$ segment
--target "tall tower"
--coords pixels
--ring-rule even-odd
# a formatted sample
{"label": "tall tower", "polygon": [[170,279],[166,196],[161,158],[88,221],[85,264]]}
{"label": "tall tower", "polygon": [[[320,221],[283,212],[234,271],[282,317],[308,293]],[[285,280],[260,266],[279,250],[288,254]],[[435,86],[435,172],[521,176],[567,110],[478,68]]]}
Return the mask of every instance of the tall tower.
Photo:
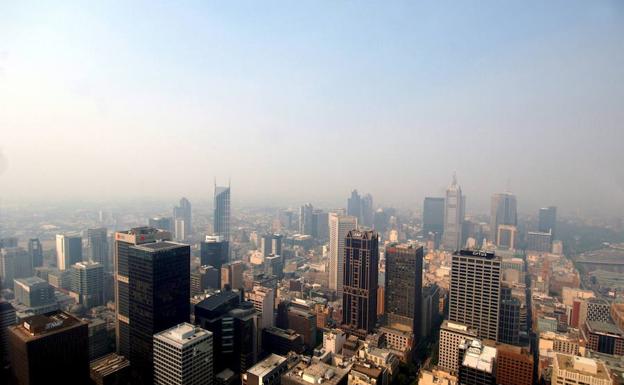
{"label": "tall tower", "polygon": [[343,278],[344,251],[345,239],[349,231],[357,229],[358,225],[357,218],[352,216],[344,216],[334,213],[329,213],[329,288],[338,292],[338,297],[342,296]]}
{"label": "tall tower", "polygon": [[479,338],[490,339],[498,342],[501,284],[501,259],[492,253],[462,250],[457,252],[452,256],[449,298],[449,321],[460,323],[477,330]]}
{"label": "tall tower", "polygon": [[2,299],[0,302],[0,368],[4,369],[8,364],[8,353],[9,355],[8,339],[7,335],[8,331],[8,327],[14,325],[16,322],[16,312],[12,305]]}
{"label": "tall tower", "polygon": [[462,241],[462,226],[465,215],[465,200],[462,194],[461,187],[458,185],[456,176],[454,174],[452,183],[447,190],[446,195],[444,215],[444,223],[443,244],[444,248],[451,250],[460,250]]}
{"label": "tall tower", "polygon": [[72,271],[72,291],[73,291],[79,294],[79,302],[87,308],[104,305],[104,270],[103,265],[97,262],[89,261],[87,262],[80,262],[74,265]]}
{"label": "tall tower", "polygon": [[385,257],[386,261],[385,307],[385,311],[387,318],[388,327],[412,331],[416,345],[420,336],[422,287],[423,247],[410,244],[391,244],[386,247]]}
{"label": "tall tower", "polygon": [[109,250],[107,232],[106,228],[87,229],[87,235],[88,257],[91,261],[100,263],[104,267],[105,271],[109,271]]}
{"label": "tall tower", "polygon": [[361,197],[357,190],[353,190],[350,197],[348,198],[347,205],[347,215],[356,217],[361,223],[362,217],[362,206]]}
{"label": "tall tower", "polygon": [[205,241],[200,243],[200,260],[202,266],[211,265],[219,271],[219,278],[217,287],[221,288],[221,280],[220,275],[221,267],[229,262],[229,242],[225,241],[222,236],[206,236]]}
{"label": "tall tower", "polygon": [[422,221],[423,225],[423,234],[425,237],[430,233],[434,233],[436,247],[438,247],[441,240],[444,229],[445,202],[445,198],[441,197],[425,197],[423,205],[423,217]]}
{"label": "tall tower", "polygon": [[557,208],[554,206],[550,206],[548,207],[544,207],[539,210],[539,220],[538,231],[544,233],[550,232],[552,239],[556,239],[555,237],[556,217],[556,212]]}
{"label": "tall tower", "polygon": [[82,237],[77,234],[57,234],[56,237],[57,266],[59,270],[66,270],[72,265],[83,260],[82,253]]}
{"label": "tall tower", "polygon": [[517,205],[516,196],[509,192],[497,193],[492,196],[491,201],[490,235],[490,241],[498,245],[499,243],[498,235],[499,231],[499,226],[503,225],[508,226],[517,226]]}
{"label": "tall tower", "polygon": [[174,225],[179,219],[184,229],[180,229],[179,234],[183,234],[184,239],[191,236],[192,226],[191,228],[192,214],[192,209],[190,201],[184,197],[179,200],[179,206],[174,207],[173,215],[173,219]]}
{"label": "tall tower", "polygon": [[230,241],[230,187],[220,187],[215,185],[214,196],[214,233],[223,237],[225,241]]}
{"label": "tall tower", "polygon": [[299,234],[312,235],[315,230],[313,224],[313,217],[314,211],[313,207],[311,203],[307,203],[300,207],[299,220]]}
{"label": "tall tower", "polygon": [[378,260],[379,262],[378,235],[375,231],[366,231],[352,230],[346,235],[344,253],[343,296],[343,315],[342,324],[353,333],[363,337],[374,329],[377,318]]}
{"label": "tall tower", "polygon": [[33,268],[43,266],[43,252],[41,243],[38,238],[31,238],[28,242],[28,251],[32,260]]}

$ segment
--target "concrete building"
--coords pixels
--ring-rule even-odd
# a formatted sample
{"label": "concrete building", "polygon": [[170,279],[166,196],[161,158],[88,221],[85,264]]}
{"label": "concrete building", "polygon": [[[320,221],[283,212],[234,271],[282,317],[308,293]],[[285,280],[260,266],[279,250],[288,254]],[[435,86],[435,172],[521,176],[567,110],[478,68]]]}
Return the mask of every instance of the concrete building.
{"label": "concrete building", "polygon": [[225,289],[226,286],[233,290],[236,289],[236,290],[244,288],[243,274],[244,268],[244,263],[241,261],[236,261],[223,265],[221,269],[221,289]]}
{"label": "concrete building", "polygon": [[266,358],[247,370],[247,372],[242,374],[242,385],[281,385],[281,375],[287,371],[287,360],[285,357],[275,354],[271,354]]}
{"label": "concrete building", "polygon": [[323,348],[327,351],[333,354],[342,354],[342,348],[347,338],[346,333],[340,329],[332,329],[326,330],[323,334]]}
{"label": "concrete building", "polygon": [[347,385],[349,368],[335,367],[322,362],[307,361],[301,361],[288,370],[282,377],[282,381],[281,385],[308,385],[312,384],[335,385]]}
{"label": "concrete building", "polygon": [[344,255],[345,239],[349,231],[357,229],[358,225],[357,218],[352,216],[343,216],[336,213],[329,213],[329,288],[337,292],[338,297],[342,297],[344,268]]}
{"label": "concrete building", "polygon": [[261,329],[273,327],[275,323],[274,311],[275,307],[275,297],[276,295],[274,289],[261,286],[254,286],[252,291],[244,293],[246,300],[252,303],[254,307],[260,314],[260,325]]}
{"label": "concrete building", "polygon": [[494,385],[496,382],[496,368],[497,350],[493,347],[484,345],[480,340],[475,339],[471,340],[465,340],[459,347],[459,383],[463,385]]}
{"label": "concrete building", "polygon": [[49,283],[38,277],[29,277],[25,278],[15,279],[14,283],[15,297],[18,302],[23,304],[30,308],[43,308],[50,309],[50,306],[56,306],[56,299],[54,293],[54,288]]}
{"label": "concrete building", "polygon": [[56,241],[57,265],[59,270],[65,270],[70,268],[70,266],[83,260],[82,249],[82,237],[78,234],[56,234]]}
{"label": "concrete building", "polygon": [[553,362],[553,367],[551,381],[552,384],[561,385],[613,385],[613,382],[609,371],[604,364],[593,359],[557,353]]}
{"label": "concrete building", "polygon": [[496,359],[496,383],[506,385],[533,385],[534,360],[533,356],[528,349],[521,347],[504,344],[498,344],[496,347],[497,352]]}
{"label": "concrete building", "polygon": [[212,333],[188,323],[182,323],[154,335],[153,339],[154,347],[154,384],[161,385],[201,385],[213,383],[213,346]]}
{"label": "concrete building", "polygon": [[130,363],[125,357],[112,353],[92,361],[90,362],[90,377],[93,384],[98,385],[121,385],[128,384],[130,379]]}
{"label": "concrete building", "polygon": [[305,350],[304,342],[302,336],[291,329],[283,329],[275,327],[270,327],[262,329],[262,350],[266,353],[271,353],[284,356],[288,355],[289,352],[294,352],[301,355]]}
{"label": "concrete building", "polygon": [[441,326],[440,333],[438,360],[438,366],[452,374],[456,374],[458,371],[458,349],[464,340],[477,337],[477,331],[466,325],[445,320]]}
{"label": "concrete building", "polygon": [[78,293],[79,297],[79,303],[83,304],[86,308],[90,308],[98,306],[104,305],[104,267],[101,263],[89,261],[87,262],[79,262],[72,266],[72,291]]}

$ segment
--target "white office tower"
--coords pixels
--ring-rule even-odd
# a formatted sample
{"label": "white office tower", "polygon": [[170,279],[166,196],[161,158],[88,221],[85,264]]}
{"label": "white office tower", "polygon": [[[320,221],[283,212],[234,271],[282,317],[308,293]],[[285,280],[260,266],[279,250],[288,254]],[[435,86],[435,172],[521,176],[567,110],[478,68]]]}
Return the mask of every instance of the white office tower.
{"label": "white office tower", "polygon": [[175,240],[178,241],[183,241],[185,240],[187,235],[186,232],[186,223],[184,219],[182,218],[176,218],[174,224],[174,232]]}
{"label": "white office tower", "polygon": [[477,338],[477,332],[466,325],[446,320],[442,324],[440,331],[438,366],[452,374],[457,374],[459,367],[458,357],[460,344],[467,339],[473,338]]}
{"label": "white office tower", "polygon": [[273,327],[274,323],[275,293],[274,289],[262,286],[254,286],[252,291],[248,292],[245,292],[245,296],[246,300],[252,303],[255,309],[261,313],[260,317],[261,319],[260,325],[261,329]]}
{"label": "white office tower", "polygon": [[344,259],[345,239],[348,232],[357,228],[357,218],[352,216],[345,216],[334,213],[329,213],[329,220],[329,289],[337,291],[339,299],[342,297],[343,285],[343,269]]}
{"label": "white office tower", "polygon": [[444,248],[446,249],[455,251],[461,249],[462,239],[462,226],[465,214],[465,199],[462,193],[461,187],[458,185],[456,176],[454,174],[452,183],[449,187],[446,192],[443,235],[442,242]]}
{"label": "white office tower", "polygon": [[77,234],[56,234],[56,242],[57,264],[58,269],[62,271],[70,268],[70,266],[82,261],[82,237]]}
{"label": "white office tower", "polygon": [[183,323],[154,335],[154,349],[153,353],[154,369],[154,383],[160,385],[196,385],[213,384],[213,336],[211,332],[188,323]]}

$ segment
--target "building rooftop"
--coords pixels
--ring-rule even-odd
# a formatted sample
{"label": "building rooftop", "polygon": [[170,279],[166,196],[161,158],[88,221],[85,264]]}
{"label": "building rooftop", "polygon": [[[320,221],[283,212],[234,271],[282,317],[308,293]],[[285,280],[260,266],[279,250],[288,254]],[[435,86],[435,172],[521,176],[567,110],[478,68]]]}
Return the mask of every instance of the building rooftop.
{"label": "building rooftop", "polygon": [[272,354],[265,359],[259,362],[247,371],[258,377],[262,377],[270,373],[274,369],[286,361],[286,358],[276,354]]}
{"label": "building rooftop", "polygon": [[219,307],[235,299],[240,297],[240,293],[237,291],[231,290],[233,291],[221,291],[210,296],[200,302],[195,306],[211,311],[215,311]]}
{"label": "building rooftop", "polygon": [[112,353],[92,361],[91,360],[90,367],[92,379],[94,376],[100,378],[105,377],[113,373],[121,370],[130,366],[130,363],[125,357]]}
{"label": "building rooftop", "polygon": [[47,284],[48,282],[39,277],[34,276],[32,277],[22,278],[18,278],[14,280],[15,282],[27,287],[38,284]]}
{"label": "building rooftop", "polygon": [[182,247],[189,247],[188,245],[180,243],[169,241],[161,241],[157,242],[154,242],[133,246],[133,248],[140,250],[151,252],[161,251],[166,250],[170,250]]}
{"label": "building rooftop", "polygon": [[461,346],[466,349],[462,365],[468,367],[484,372],[493,373],[495,359],[497,353],[496,348],[484,345],[478,340],[473,340],[471,341],[466,341]]}
{"label": "building rooftop", "polygon": [[348,369],[344,368],[335,367],[322,362],[313,362],[308,364],[303,361],[301,361],[282,376],[303,385],[310,384],[317,384],[336,385],[342,381],[348,374]]}
{"label": "building rooftop", "polygon": [[588,319],[587,324],[589,328],[590,332],[615,335],[622,337],[624,337],[624,332],[620,329],[613,323],[596,321],[589,321]]}
{"label": "building rooftop", "polygon": [[157,334],[153,337],[169,345],[172,345],[180,348],[205,338],[212,336],[211,332],[196,326],[189,323],[182,323]]}
{"label": "building rooftop", "polygon": [[12,327],[23,340],[30,340],[60,331],[75,327],[81,325],[87,325],[87,323],[75,317],[68,313],[60,311],[56,311],[54,312],[38,315],[28,317],[19,324]]}
{"label": "building rooftop", "polygon": [[610,379],[610,375],[605,365],[590,358],[575,356],[559,353],[556,354],[557,365],[559,370],[563,370],[584,375],[590,375],[596,378]]}

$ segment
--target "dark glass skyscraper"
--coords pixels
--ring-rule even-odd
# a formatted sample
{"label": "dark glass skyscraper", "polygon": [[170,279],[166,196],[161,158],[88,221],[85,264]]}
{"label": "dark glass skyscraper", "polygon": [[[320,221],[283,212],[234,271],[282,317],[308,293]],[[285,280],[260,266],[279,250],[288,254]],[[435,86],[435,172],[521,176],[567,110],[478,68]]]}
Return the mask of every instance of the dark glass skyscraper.
{"label": "dark glass skyscraper", "polygon": [[33,268],[43,266],[43,254],[42,247],[41,243],[38,238],[31,238],[28,242],[28,251],[33,264]]}
{"label": "dark glass skyscraper", "polygon": [[374,231],[368,231],[350,230],[345,238],[343,280],[343,316],[342,323],[344,328],[355,334],[364,336],[375,327],[377,306],[378,272],[379,251],[378,246],[378,234]]}
{"label": "dark glass skyscraper", "polygon": [[129,359],[131,363],[132,377],[137,384],[153,384],[153,335],[183,322],[189,322],[190,274],[190,246],[167,241],[141,244],[129,247],[128,263],[129,283],[129,338],[130,346]]}
{"label": "dark glass skyscraper", "polygon": [[385,257],[386,261],[385,305],[386,321],[388,326],[399,329],[409,329],[414,335],[414,339],[416,344],[420,335],[422,290],[423,247],[409,244],[391,244],[386,247]]}
{"label": "dark glass skyscraper", "polygon": [[499,226],[504,225],[513,226],[517,226],[517,205],[516,196],[508,192],[503,193],[497,193],[492,196],[491,201],[490,237],[492,242],[498,244],[497,234],[499,230]]}
{"label": "dark glass skyscraper", "polygon": [[539,232],[545,232],[543,233],[551,232],[552,239],[555,239],[556,215],[556,207],[552,206],[547,207],[539,209],[539,223],[538,228]]}
{"label": "dark glass skyscraper", "polygon": [[435,235],[436,246],[439,245],[444,229],[444,221],[445,199],[441,197],[427,197],[424,199],[423,210],[423,233],[425,236],[430,233],[436,234]]}
{"label": "dark glass skyscraper", "polygon": [[358,218],[358,221],[361,222],[361,216],[362,212],[361,207],[361,197],[357,190],[353,190],[350,197],[348,198],[347,205],[347,215],[352,216]]}
{"label": "dark glass skyscraper", "polygon": [[[207,236],[205,241],[200,243],[200,257],[201,265],[204,266],[209,265],[215,267],[220,272],[223,265],[229,263],[229,242],[225,240],[222,236]],[[217,287],[221,287],[220,273]]]}
{"label": "dark glass skyscraper", "polygon": [[225,241],[230,241],[230,187],[220,187],[215,185],[214,196],[214,233],[223,237]]}
{"label": "dark glass skyscraper", "polygon": [[94,229],[87,229],[88,257],[91,261],[101,263],[105,271],[109,271],[109,250],[107,232],[107,228],[98,228]]}

